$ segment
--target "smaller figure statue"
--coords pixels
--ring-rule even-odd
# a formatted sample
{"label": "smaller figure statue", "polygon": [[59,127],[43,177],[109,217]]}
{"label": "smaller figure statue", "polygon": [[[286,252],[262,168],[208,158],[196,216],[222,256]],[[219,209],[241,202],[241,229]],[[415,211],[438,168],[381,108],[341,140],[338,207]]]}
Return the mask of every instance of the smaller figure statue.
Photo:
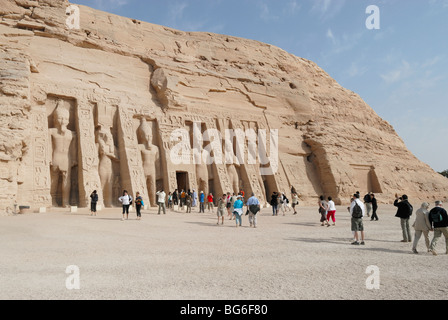
{"label": "smaller figure statue", "polygon": [[114,185],[113,176],[113,161],[119,161],[119,157],[118,157],[112,134],[109,129],[108,130],[101,127],[97,132],[97,136],[96,138],[98,147],[99,155],[99,173],[103,195],[104,203],[105,207],[112,207],[113,203],[113,189]]}

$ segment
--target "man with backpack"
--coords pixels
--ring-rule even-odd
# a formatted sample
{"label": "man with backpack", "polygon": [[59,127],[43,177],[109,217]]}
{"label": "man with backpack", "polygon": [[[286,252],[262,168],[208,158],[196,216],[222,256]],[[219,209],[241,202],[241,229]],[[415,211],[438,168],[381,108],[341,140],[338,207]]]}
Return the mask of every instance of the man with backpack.
{"label": "man with backpack", "polygon": [[[354,233],[355,241],[351,245],[365,245],[364,239],[364,235],[363,218],[365,214],[365,205],[361,202],[360,197],[358,193],[355,193],[349,209],[351,216],[351,228]],[[361,242],[359,242],[359,236],[358,231],[361,235]]]}
{"label": "man with backpack", "polygon": [[442,234],[444,235],[446,244],[446,252],[448,255],[448,218],[447,211],[443,207],[442,201],[435,201],[435,207],[430,212],[428,216],[431,226],[434,230],[434,235],[433,239],[431,243],[430,250],[433,254],[433,255],[437,255],[437,252],[435,251],[435,247]]}
{"label": "man with backpack", "polygon": [[409,221],[411,216],[413,212],[413,208],[411,204],[409,203],[407,195],[403,195],[400,199],[397,194],[395,194],[396,200],[395,198],[394,205],[398,208],[395,216],[400,218],[401,222],[401,227],[403,236],[403,240],[400,241],[403,242],[412,242],[411,232],[410,230]]}

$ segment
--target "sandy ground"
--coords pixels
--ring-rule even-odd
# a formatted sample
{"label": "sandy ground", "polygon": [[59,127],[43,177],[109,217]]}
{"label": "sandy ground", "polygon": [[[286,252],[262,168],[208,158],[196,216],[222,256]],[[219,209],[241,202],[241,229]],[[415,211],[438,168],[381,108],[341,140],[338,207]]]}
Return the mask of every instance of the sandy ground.
{"label": "sandy ground", "polygon": [[[320,227],[317,208],[301,207],[296,217],[290,213],[273,217],[269,209],[264,209],[259,217],[259,228],[249,228],[247,217],[243,217],[243,228],[236,228],[234,222],[226,219],[224,226],[217,226],[215,213],[200,214],[196,211],[190,214],[170,212],[166,215],[158,215],[154,209],[143,212],[143,219],[137,222],[134,212],[127,221],[121,221],[121,208],[104,210],[96,217],[91,217],[86,209],[77,213],[57,212],[0,217],[0,299],[51,299],[89,299],[226,300],[241,300],[394,299],[448,299],[448,257],[445,253],[445,240],[441,240],[437,247],[442,254],[436,257],[426,252],[423,238],[419,244],[420,255],[411,254],[411,244],[402,243],[399,219],[394,217],[395,208],[383,205],[379,210],[380,222],[365,220],[366,246],[351,246],[350,220],[346,207],[337,207],[337,227]],[[72,265],[79,267],[80,290],[66,289],[66,280],[72,275],[66,273],[66,268]],[[366,273],[369,266],[375,266],[379,272],[380,289],[367,289],[366,282],[373,273]]]}

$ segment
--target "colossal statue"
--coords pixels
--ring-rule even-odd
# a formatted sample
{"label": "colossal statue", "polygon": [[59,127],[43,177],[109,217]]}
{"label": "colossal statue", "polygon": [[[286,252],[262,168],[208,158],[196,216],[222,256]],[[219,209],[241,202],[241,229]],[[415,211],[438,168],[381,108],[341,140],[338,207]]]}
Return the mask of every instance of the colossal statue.
{"label": "colossal statue", "polygon": [[143,164],[144,171],[146,179],[148,194],[151,207],[156,205],[156,191],[157,172],[160,176],[160,155],[158,146],[154,145],[152,141],[153,141],[152,129],[147,122],[145,118],[142,118],[137,133]]}
{"label": "colossal statue", "polygon": [[61,194],[61,201],[60,205],[63,207],[70,207],[71,182],[71,172],[73,167],[77,165],[77,154],[76,133],[68,129],[68,127],[70,116],[69,110],[65,108],[62,100],[58,100],[54,114],[54,122],[55,128],[50,128],[49,132],[51,139],[51,148],[50,148],[52,156],[50,164],[51,180],[51,193],[53,206],[59,206],[57,199]]}

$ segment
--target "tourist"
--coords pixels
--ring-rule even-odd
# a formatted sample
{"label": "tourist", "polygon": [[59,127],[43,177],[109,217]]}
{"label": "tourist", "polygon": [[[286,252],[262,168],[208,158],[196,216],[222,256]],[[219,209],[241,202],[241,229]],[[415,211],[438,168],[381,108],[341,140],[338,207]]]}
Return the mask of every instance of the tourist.
{"label": "tourist", "polygon": [[370,217],[370,213],[372,210],[371,193],[369,193],[365,195],[363,201],[364,199],[364,203],[366,208],[367,213],[367,217]]}
{"label": "tourist", "polygon": [[377,221],[379,220],[377,215],[377,211],[378,207],[377,200],[374,194],[372,192],[370,195],[371,199],[372,211],[371,221]]}
{"label": "tourist", "polygon": [[231,221],[232,219],[233,214],[231,212],[231,197],[230,192],[227,192],[226,201],[226,206],[228,213],[228,218],[229,216]]}
{"label": "tourist", "polygon": [[413,208],[411,204],[409,203],[407,195],[403,195],[400,199],[397,194],[395,194],[395,197],[394,206],[398,207],[397,212],[395,216],[400,218],[401,222],[401,227],[403,236],[403,240],[400,241],[403,242],[411,242],[412,238],[409,225],[409,220],[412,214]]}
{"label": "tourist", "polygon": [[438,241],[443,234],[445,238],[445,243],[446,249],[445,253],[448,254],[448,218],[447,211],[443,207],[442,201],[435,201],[435,207],[429,212],[428,217],[432,227],[434,231],[434,236],[431,243],[430,249],[433,255],[437,255],[435,248]]}
{"label": "tourist", "polygon": [[242,224],[243,206],[244,204],[242,200],[241,201],[241,196],[237,196],[237,200],[233,203],[233,214],[235,215],[236,227],[240,226],[241,228]]}
{"label": "tourist", "polygon": [[98,195],[96,190],[94,190],[90,196],[91,200],[91,216],[96,216],[97,214],[97,208],[96,210],[98,199]]}
{"label": "tourist", "polygon": [[179,198],[178,189],[175,189],[172,196],[173,201],[173,205],[179,205]]}
{"label": "tourist", "polygon": [[121,204],[122,202],[122,215],[123,213],[122,221],[124,221],[125,219],[125,213],[126,215],[126,221],[127,219],[128,221],[129,209],[129,208],[132,203],[132,198],[125,189],[123,192],[123,195],[118,199]]}
{"label": "tourist", "polygon": [[186,209],[186,213],[191,213],[192,204],[193,202],[193,198],[192,194],[187,194],[185,198]]}
{"label": "tourist", "polygon": [[137,220],[141,220],[141,210],[142,206],[144,206],[143,198],[141,197],[139,192],[136,193],[135,202],[136,212],[137,216]]}
{"label": "tourist", "polygon": [[297,193],[294,193],[292,196],[292,207],[294,211],[294,215],[298,214],[297,213],[297,209],[296,208],[299,204],[299,198]]}
{"label": "tourist", "polygon": [[158,213],[160,216],[160,212],[162,208],[163,210],[163,214],[166,214],[166,209],[165,205],[166,197],[166,192],[165,194],[164,190],[161,190],[157,192],[156,193],[156,194],[158,198],[157,203],[158,201]]}
{"label": "tourist", "polygon": [[209,194],[207,197],[207,207],[209,212],[213,210],[214,206],[214,202],[213,195],[214,194],[210,193]]}
{"label": "tourist", "polygon": [[[234,192],[233,194],[232,192],[232,196],[230,198],[230,207],[233,208],[234,204],[237,199],[237,197]],[[232,212],[232,220],[234,216],[233,214],[233,210]]]}
{"label": "tourist", "polygon": [[282,194],[279,193],[281,192],[277,193],[277,216],[278,214],[278,213],[281,209],[284,213],[283,209],[284,211],[283,204],[283,199]]}
{"label": "tourist", "polygon": [[205,213],[205,195],[203,191],[202,192],[201,190],[199,199],[200,203],[200,206],[199,213]]}
{"label": "tourist", "polygon": [[255,229],[257,225],[257,213],[261,210],[260,205],[258,198],[256,198],[254,193],[252,193],[250,198],[248,199],[247,203],[249,218],[250,227],[252,227],[252,225]]}
{"label": "tourist", "polygon": [[326,224],[330,225],[329,224],[329,222],[327,220],[327,212],[328,208],[327,203],[325,200],[324,196],[320,196],[318,203],[319,209],[319,213],[321,214],[320,223],[321,221],[321,226],[323,226]]}
{"label": "tourist", "polygon": [[217,225],[219,225],[220,217],[222,220],[222,226],[224,223],[224,218],[226,207],[226,194],[223,194],[221,198],[218,199],[217,213],[218,219]]}
{"label": "tourist", "polygon": [[297,194],[297,192],[294,186],[291,186],[291,197],[295,196],[293,195],[296,194]]}
{"label": "tourist", "polygon": [[168,209],[174,210],[173,209],[173,195],[170,191],[168,195]]}
{"label": "tourist", "polygon": [[[365,238],[364,233],[363,218],[365,215],[365,208],[364,204],[360,201],[359,197],[359,193],[355,193],[353,199],[354,199],[351,203],[350,207],[351,223],[351,229],[354,234],[354,240],[351,245],[365,245]],[[359,242],[359,236],[358,231],[361,235],[361,242]]]}
{"label": "tourist", "polygon": [[191,205],[192,207],[196,207],[197,205],[198,196],[196,191],[194,190],[196,189],[193,189],[193,193],[191,194],[192,196],[192,201]]}
{"label": "tourist", "polygon": [[428,217],[429,211],[429,203],[423,202],[420,208],[416,212],[416,217],[414,222],[413,227],[415,231],[415,235],[412,249],[413,253],[418,254],[417,246],[422,234],[424,235],[426,247],[428,252],[430,251],[430,247],[429,232],[432,228]]}
{"label": "tourist", "polygon": [[271,198],[270,205],[272,206],[273,216],[276,216],[278,213],[278,197],[277,192],[273,192],[272,196],[271,194]]}
{"label": "tourist", "polygon": [[289,200],[286,196],[285,193],[282,193],[282,204],[281,209],[282,207],[283,216],[284,216],[286,211],[291,211],[291,209],[289,205]]}
{"label": "tourist", "polygon": [[239,194],[240,196],[241,194],[242,199],[240,199],[244,202],[245,197],[245,193],[243,189],[240,189]]}
{"label": "tourist", "polygon": [[183,210],[183,206],[185,205],[186,197],[187,194],[186,193],[182,188],[180,195],[180,209]]}
{"label": "tourist", "polygon": [[335,220],[336,207],[334,201],[333,202],[331,195],[329,198],[328,196],[327,209],[328,207],[327,213],[327,217],[326,217],[328,225],[329,228],[330,224],[330,220],[331,218],[333,222],[333,226],[335,226],[335,224],[336,218]]}
{"label": "tourist", "polygon": [[[347,209],[350,214],[350,209],[351,205],[355,198],[352,196],[350,200],[350,204],[347,208]],[[355,237],[355,233],[356,232],[352,231],[352,238],[351,242],[352,242],[356,241]]]}

